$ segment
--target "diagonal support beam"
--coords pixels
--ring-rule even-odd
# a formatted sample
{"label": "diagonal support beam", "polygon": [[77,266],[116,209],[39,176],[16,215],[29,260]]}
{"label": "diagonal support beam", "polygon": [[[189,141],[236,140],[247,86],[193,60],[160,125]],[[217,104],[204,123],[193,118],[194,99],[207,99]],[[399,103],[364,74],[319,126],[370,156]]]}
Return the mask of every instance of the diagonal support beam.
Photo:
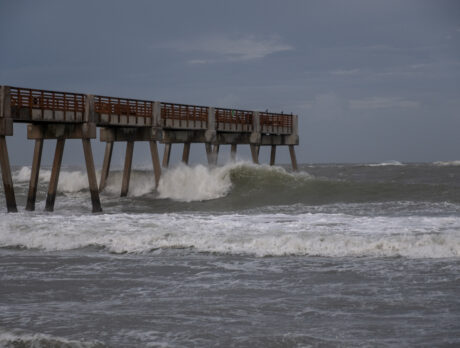
{"label": "diagonal support beam", "polygon": [[291,159],[292,167],[293,171],[297,171],[298,169],[298,167],[296,157],[294,146],[295,145],[289,145],[289,151]]}
{"label": "diagonal support beam", "polygon": [[12,179],[11,170],[8,153],[7,147],[6,140],[4,135],[0,135],[0,164],[2,173],[2,177],[4,188],[6,200],[7,210],[9,212],[17,212],[17,208],[14,191]]}
{"label": "diagonal support beam", "polygon": [[84,137],[82,140],[85,159],[89,186],[91,196],[92,206],[92,212],[94,213],[98,212],[102,212],[102,209],[100,201],[99,192],[97,184],[96,174],[92,152],[90,139]]}
{"label": "diagonal support beam", "polygon": [[106,145],[103,164],[101,172],[101,177],[99,187],[99,192],[101,192],[105,189],[110,170],[111,161],[113,150],[113,142],[107,142]]}
{"label": "diagonal support beam", "polygon": [[31,174],[29,183],[28,200],[27,198],[26,210],[31,211],[35,210],[36,195],[38,184],[39,174],[41,162],[42,152],[44,140],[43,138],[37,139],[35,141],[34,153],[33,157]]}
{"label": "diagonal support beam", "polygon": [[54,211],[54,207],[56,195],[57,188],[63,155],[65,139],[57,139],[55,153],[52,170],[49,185],[47,197],[46,202],[45,211],[51,212]]}
{"label": "diagonal support beam", "polygon": [[156,141],[149,141],[150,149],[152,160],[155,177],[155,182],[157,189],[158,187],[161,175],[161,169],[157,143]]}

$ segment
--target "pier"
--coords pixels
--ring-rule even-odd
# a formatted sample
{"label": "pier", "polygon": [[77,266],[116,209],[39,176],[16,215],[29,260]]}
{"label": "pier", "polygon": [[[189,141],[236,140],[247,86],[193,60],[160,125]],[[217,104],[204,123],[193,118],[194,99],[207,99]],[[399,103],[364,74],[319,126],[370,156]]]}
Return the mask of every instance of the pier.
{"label": "pier", "polygon": [[[180,104],[143,100],[5,86],[0,86],[0,163],[7,208],[8,212],[17,212],[17,208],[7,146],[5,136],[13,136],[13,122],[27,123],[27,138],[35,141],[26,210],[33,211],[35,207],[36,195],[44,140],[53,139],[57,140],[45,207],[46,211],[54,211],[57,187],[66,139],[81,139],[85,160],[93,212],[102,212],[99,194],[104,188],[109,174],[114,142],[126,142],[126,152],[120,196],[128,195],[134,147],[135,142],[143,141],[149,143],[156,185],[160,180],[162,169],[169,166],[172,144],[183,144],[182,161],[188,165],[191,143],[202,143],[206,152],[208,164],[212,166],[217,164],[220,146],[231,145],[231,158],[235,160],[238,145],[249,145],[253,162],[259,164],[259,151],[261,146],[271,146],[270,165],[275,165],[277,146],[288,146],[293,170],[298,170],[294,146],[299,144],[298,115]],[[96,139],[99,127],[99,140],[106,143],[100,181],[98,186],[90,139]],[[164,152],[161,165],[157,142],[164,143]]]}

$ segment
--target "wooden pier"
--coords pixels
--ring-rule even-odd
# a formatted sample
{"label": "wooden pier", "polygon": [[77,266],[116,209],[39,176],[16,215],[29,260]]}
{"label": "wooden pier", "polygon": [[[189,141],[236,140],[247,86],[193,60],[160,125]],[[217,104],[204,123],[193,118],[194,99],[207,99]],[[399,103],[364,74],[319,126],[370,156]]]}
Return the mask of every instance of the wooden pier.
{"label": "wooden pier", "polygon": [[[45,211],[53,211],[65,143],[66,139],[81,139],[86,165],[93,212],[102,212],[99,194],[104,188],[109,174],[114,142],[126,142],[126,152],[121,191],[121,197],[128,194],[134,146],[135,142],[144,141],[149,142],[156,184],[158,185],[162,169],[169,166],[170,153],[173,144],[183,144],[182,162],[188,164],[191,143],[204,143],[209,165],[216,165],[221,145],[231,145],[231,158],[235,159],[238,145],[249,145],[253,162],[259,164],[259,151],[261,146],[271,146],[270,165],[275,165],[276,146],[288,146],[293,170],[298,170],[294,146],[298,144],[298,115],[219,108],[204,106],[177,104],[151,101],[14,87],[0,86],[0,163],[8,213],[17,210],[8,152],[5,137],[13,135],[13,122],[28,123],[27,134],[28,139],[35,140],[35,144],[26,210],[34,210],[44,139],[57,139],[56,147],[45,207]],[[98,188],[91,146],[91,139],[96,139],[98,126],[100,130],[100,141],[106,142],[106,146],[100,181]],[[161,166],[157,143],[164,143],[164,152]]]}

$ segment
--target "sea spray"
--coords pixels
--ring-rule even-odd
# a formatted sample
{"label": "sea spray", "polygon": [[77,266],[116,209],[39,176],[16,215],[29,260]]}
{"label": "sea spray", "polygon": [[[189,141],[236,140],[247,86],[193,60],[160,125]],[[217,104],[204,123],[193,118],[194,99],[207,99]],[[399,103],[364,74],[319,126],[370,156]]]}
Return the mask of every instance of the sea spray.
{"label": "sea spray", "polygon": [[158,189],[159,194],[159,198],[167,198],[179,201],[188,202],[215,199],[225,196],[230,190],[232,186],[230,175],[231,169],[238,165],[234,164],[228,164],[222,167],[216,167],[210,168],[202,165],[198,165],[191,167],[182,164],[165,172],[160,181]]}

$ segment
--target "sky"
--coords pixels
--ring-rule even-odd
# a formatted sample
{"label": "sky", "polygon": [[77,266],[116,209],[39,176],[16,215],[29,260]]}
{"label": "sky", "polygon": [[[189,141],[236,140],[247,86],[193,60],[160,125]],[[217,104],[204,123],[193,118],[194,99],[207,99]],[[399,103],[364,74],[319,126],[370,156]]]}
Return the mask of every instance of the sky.
{"label": "sky", "polygon": [[[427,0],[272,1],[220,0],[194,1],[12,1],[0,0],[0,84],[25,87],[195,104],[299,114],[300,145],[296,148],[298,161],[302,163],[382,162],[392,160],[404,162],[426,162],[460,160],[460,1]],[[26,139],[25,125],[15,125],[15,136],[8,138],[11,164],[31,165],[33,142]],[[73,139],[66,146],[63,164],[83,164],[81,143]],[[147,143],[135,144],[135,166],[149,166],[149,157]],[[204,144],[192,145],[191,158],[194,163],[205,161]],[[96,166],[101,167],[104,147],[98,140],[92,140]],[[54,141],[45,141],[44,164],[52,163]],[[121,167],[125,144],[116,144],[113,163]],[[279,163],[289,162],[287,149],[279,149]],[[177,144],[173,149],[172,160],[177,162],[182,148]],[[249,159],[248,146],[241,146],[241,157]],[[261,151],[261,162],[268,162],[268,148]],[[221,162],[226,160],[229,150],[224,147]]]}

